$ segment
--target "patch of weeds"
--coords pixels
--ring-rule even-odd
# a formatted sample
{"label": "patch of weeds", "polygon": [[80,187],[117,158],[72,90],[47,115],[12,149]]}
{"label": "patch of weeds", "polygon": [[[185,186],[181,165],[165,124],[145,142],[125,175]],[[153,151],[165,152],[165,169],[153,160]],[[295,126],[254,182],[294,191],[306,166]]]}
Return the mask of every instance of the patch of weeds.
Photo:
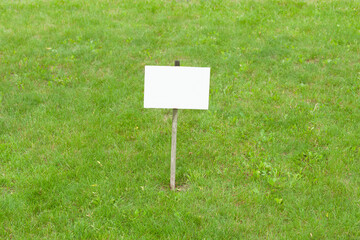
{"label": "patch of weeds", "polygon": [[18,75],[19,74],[14,73],[13,75],[12,73],[11,79],[14,83],[16,87],[20,90],[24,90],[24,79],[23,77]]}
{"label": "patch of weeds", "polygon": [[274,198],[274,201],[278,204],[282,204],[283,203],[283,199],[281,198]]}
{"label": "patch of weeds", "polygon": [[317,183],[319,177],[315,177],[314,174],[318,176],[321,166],[319,166],[327,163],[325,155],[310,151],[306,151],[298,155],[294,160],[294,162],[297,168],[297,173],[299,176],[303,176],[308,178],[313,184]]}
{"label": "patch of weeds", "polygon": [[278,169],[268,162],[265,162],[261,161],[260,163],[255,166],[252,170],[252,175],[253,179],[262,181],[266,182],[269,187],[273,189],[282,188],[291,188],[302,178],[301,174],[297,173],[292,173],[287,171],[285,172]]}
{"label": "patch of weeds", "polygon": [[303,152],[296,157],[298,158],[295,158],[295,164],[300,167],[303,169],[301,170],[311,170],[315,164],[316,164],[323,161],[324,157],[325,156],[316,152],[308,151],[304,152]]}
{"label": "patch of weeds", "polygon": [[261,161],[256,167],[253,171],[253,176],[255,179],[259,179],[263,180],[268,183],[271,187],[282,187],[283,185],[284,184],[280,181],[283,180],[277,168],[273,167],[270,163]]}
{"label": "patch of weeds", "polygon": [[74,80],[77,80],[77,78],[73,78],[68,76],[52,76],[50,80],[48,81],[48,85],[50,86],[55,85],[68,86],[74,82]]}
{"label": "patch of weeds", "polygon": [[99,206],[102,202],[102,200],[100,196],[97,192],[92,192],[91,201],[90,199],[89,206],[90,208],[94,208]]}

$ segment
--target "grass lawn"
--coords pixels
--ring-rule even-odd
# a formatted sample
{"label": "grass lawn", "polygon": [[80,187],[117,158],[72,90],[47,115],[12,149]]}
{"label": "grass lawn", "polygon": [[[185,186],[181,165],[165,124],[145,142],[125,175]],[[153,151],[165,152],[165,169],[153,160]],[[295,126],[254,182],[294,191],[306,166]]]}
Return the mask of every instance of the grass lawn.
{"label": "grass lawn", "polygon": [[[85,0],[1,0],[0,5],[0,239],[360,239],[360,1],[240,0],[227,1],[183,0],[143,1]],[[177,192],[169,191],[171,128],[172,109],[143,109],[144,65],[172,65],[177,58],[183,66],[211,67],[210,107],[208,111],[192,110],[179,110],[177,149]]]}

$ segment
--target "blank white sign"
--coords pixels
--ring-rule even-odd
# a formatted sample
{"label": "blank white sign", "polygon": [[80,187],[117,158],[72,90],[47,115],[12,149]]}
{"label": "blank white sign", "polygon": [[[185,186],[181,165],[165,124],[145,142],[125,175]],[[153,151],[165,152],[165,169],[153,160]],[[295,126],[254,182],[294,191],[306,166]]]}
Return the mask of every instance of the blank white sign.
{"label": "blank white sign", "polygon": [[144,108],[164,108],[187,109],[201,109],[205,110],[208,109],[209,103],[210,72],[210,68],[204,67],[154,66],[145,66],[145,77],[144,100]]}

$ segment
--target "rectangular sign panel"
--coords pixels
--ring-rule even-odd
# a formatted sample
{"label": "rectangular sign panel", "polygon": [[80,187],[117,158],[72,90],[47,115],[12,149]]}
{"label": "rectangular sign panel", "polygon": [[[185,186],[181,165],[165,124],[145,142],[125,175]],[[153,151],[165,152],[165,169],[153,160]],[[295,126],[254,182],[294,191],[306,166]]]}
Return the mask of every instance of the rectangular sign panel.
{"label": "rectangular sign panel", "polygon": [[205,110],[208,109],[209,103],[210,72],[210,68],[204,67],[153,66],[145,66],[145,77],[144,100],[144,107],[149,108],[197,109],[201,109]]}

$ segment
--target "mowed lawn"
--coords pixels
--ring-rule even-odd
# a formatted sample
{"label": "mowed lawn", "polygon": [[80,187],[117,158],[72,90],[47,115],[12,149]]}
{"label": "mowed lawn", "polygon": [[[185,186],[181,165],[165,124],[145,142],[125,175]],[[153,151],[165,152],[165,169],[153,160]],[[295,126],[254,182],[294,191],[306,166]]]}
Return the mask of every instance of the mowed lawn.
{"label": "mowed lawn", "polygon": [[[0,0],[0,239],[360,239],[360,1],[235,0],[231,1],[179,0],[148,1],[82,0]],[[172,109],[143,109],[144,65],[173,65],[175,60],[180,60],[182,66],[211,67],[210,110],[179,110],[177,154],[176,191],[169,190]]]}

